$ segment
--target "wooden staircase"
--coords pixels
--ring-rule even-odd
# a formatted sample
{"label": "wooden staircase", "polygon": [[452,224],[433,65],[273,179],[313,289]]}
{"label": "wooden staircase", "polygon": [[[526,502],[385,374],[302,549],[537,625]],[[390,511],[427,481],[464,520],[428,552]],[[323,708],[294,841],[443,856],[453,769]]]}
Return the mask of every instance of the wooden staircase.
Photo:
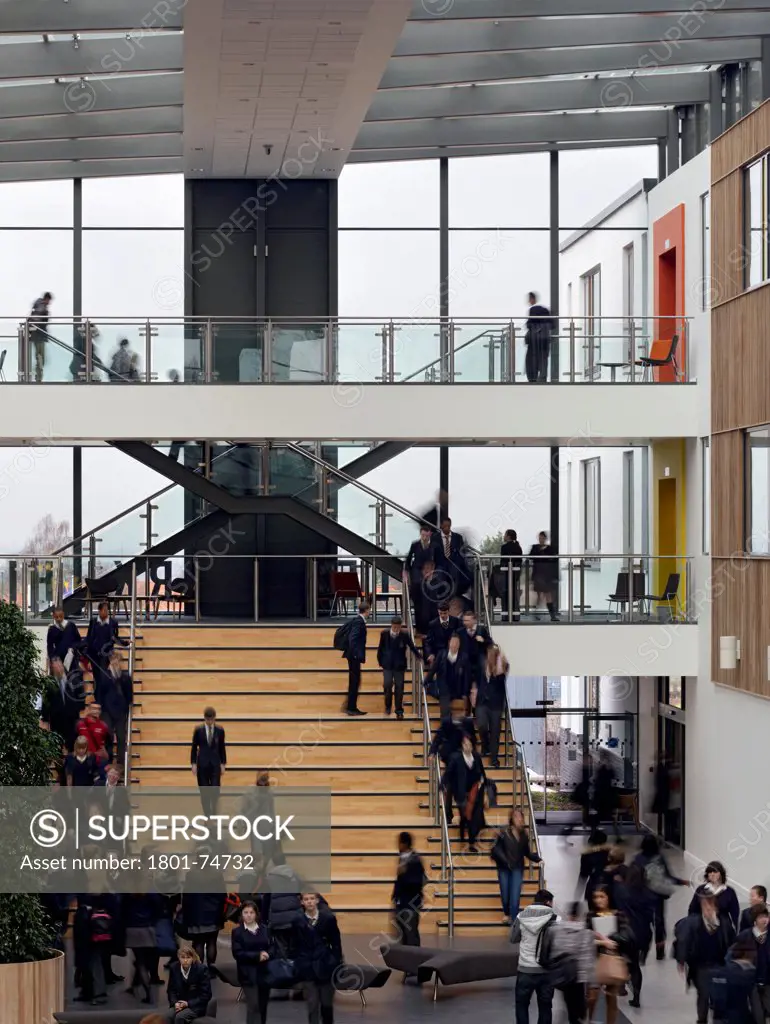
{"label": "wooden staircase", "polygon": [[[407,675],[404,722],[383,714],[382,677],[375,658],[379,627],[371,626],[359,706],[368,713],[367,718],[349,718],[340,711],[347,689],[347,665],[332,647],[333,626],[294,626],[158,625],[142,623],[136,646],[131,781],[134,786],[196,786],[189,767],[190,739],[206,705],[212,704],[227,735],[228,763],[224,786],[252,786],[258,770],[268,770],[277,786],[330,787],[332,792],[332,890],[326,894],[345,932],[372,935],[389,934],[390,895],[397,862],[397,832],[411,830],[430,877],[421,929],[426,936],[447,928],[446,883],[440,881],[441,833],[428,812],[428,771],[423,762],[423,724],[414,711],[411,681]],[[500,932],[501,915],[496,872],[488,855],[492,830],[481,839],[479,856],[462,854],[455,826],[451,840],[455,871],[455,929]],[[500,807],[486,812],[489,826],[504,822],[521,783],[508,767],[488,772],[498,783]],[[536,872],[525,880],[522,903],[531,899],[537,887]],[[437,708],[432,727],[438,727]]]}

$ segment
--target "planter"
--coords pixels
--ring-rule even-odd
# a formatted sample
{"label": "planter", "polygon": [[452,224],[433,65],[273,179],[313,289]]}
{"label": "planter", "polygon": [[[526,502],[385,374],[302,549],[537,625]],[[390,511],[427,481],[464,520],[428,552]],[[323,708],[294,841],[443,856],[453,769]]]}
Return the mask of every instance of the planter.
{"label": "planter", "polygon": [[65,990],[65,955],[57,950],[50,960],[13,964],[0,964],[0,1003],[2,1020],[10,1024],[53,1024],[53,1013],[64,1010]]}

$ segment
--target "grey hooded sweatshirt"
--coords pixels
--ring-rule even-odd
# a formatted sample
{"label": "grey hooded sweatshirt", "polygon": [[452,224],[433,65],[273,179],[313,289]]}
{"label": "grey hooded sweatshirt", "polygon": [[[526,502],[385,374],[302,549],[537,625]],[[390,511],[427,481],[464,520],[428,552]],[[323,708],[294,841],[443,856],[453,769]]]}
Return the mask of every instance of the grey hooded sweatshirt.
{"label": "grey hooded sweatshirt", "polygon": [[533,904],[520,912],[513,924],[510,939],[512,944],[519,944],[519,958],[518,969],[519,973],[543,973],[544,969],[537,961],[537,944],[540,933],[550,919],[559,920],[552,907],[540,904]]}

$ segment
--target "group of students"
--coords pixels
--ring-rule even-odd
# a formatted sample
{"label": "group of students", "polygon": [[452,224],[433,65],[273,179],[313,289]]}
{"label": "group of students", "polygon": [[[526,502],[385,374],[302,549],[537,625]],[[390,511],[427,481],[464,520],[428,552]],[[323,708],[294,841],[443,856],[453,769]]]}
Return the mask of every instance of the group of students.
{"label": "group of students", "polygon": [[[581,883],[585,884],[584,903],[571,903],[563,919],[553,909],[553,894],[540,889],[532,905],[517,914],[511,932],[511,942],[520,945],[516,992],[516,1024],[528,1024],[531,999],[537,997],[538,1024],[550,1024],[555,990],[563,994],[569,1024],[579,1024],[591,1018],[601,995],[606,1000],[606,1024],[617,1022],[619,998],[630,993],[629,1007],[640,1007],[643,967],[654,944],[658,961],[666,957],[666,902],[678,887],[690,884],[671,872],[655,836],[644,836],[640,850],[628,864],[625,848],[608,845],[606,834],[594,828],[581,858]],[[707,1024],[710,1009],[715,1020],[735,1024],[761,1024],[770,1013],[770,946],[767,940],[770,918],[765,887],[756,885],[751,891],[751,905],[740,914],[737,896],[727,882],[724,865],[716,861],[708,863],[685,916],[675,926],[672,954],[688,986],[696,989],[697,1024]]]}
{"label": "group of students", "polygon": [[[64,755],[60,780],[61,784],[81,786],[105,783],[108,768],[115,760],[122,761],[126,750],[128,718],[133,699],[133,681],[124,667],[119,647],[124,646],[117,620],[110,615],[109,603],[102,602],[95,617],[90,621],[86,637],[82,639],[76,624],[66,619],[62,608],[55,608],[46,639],[46,650],[52,682],[44,692],[40,712],[41,724],[62,738]],[[93,701],[86,705],[84,666],[93,674]]]}

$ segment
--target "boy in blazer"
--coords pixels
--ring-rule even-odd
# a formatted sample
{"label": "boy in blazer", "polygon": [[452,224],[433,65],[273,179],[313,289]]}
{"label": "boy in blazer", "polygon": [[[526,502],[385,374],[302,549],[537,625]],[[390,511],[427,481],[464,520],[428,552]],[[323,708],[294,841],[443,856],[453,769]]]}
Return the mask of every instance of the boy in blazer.
{"label": "boy in blazer", "polygon": [[204,711],[204,722],[196,727],[193,733],[191,749],[191,772],[196,776],[200,791],[202,808],[205,814],[216,814],[219,786],[226,767],[226,755],[225,732],[223,728],[216,724],[216,710],[212,707],[206,707]]}

